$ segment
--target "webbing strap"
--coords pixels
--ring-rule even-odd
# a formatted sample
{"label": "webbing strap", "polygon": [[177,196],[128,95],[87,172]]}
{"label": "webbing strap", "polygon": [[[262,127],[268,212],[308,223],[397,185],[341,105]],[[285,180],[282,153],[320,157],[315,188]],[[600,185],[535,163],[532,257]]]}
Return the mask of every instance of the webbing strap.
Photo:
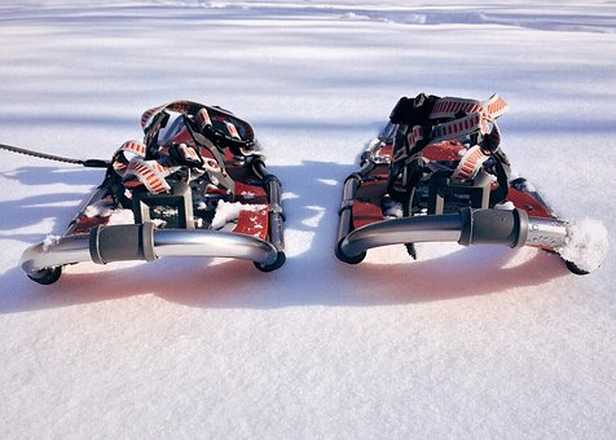
{"label": "webbing strap", "polygon": [[[133,176],[152,193],[157,194],[168,191],[171,188],[164,178],[166,177],[179,169],[179,167],[167,167],[154,160],[144,160],[146,153],[146,147],[141,143],[135,140],[129,140],[123,144],[116,152],[113,157],[112,167],[119,176],[130,186],[129,179]],[[122,153],[132,153],[135,157],[128,158]]]}
{"label": "webbing strap", "polygon": [[204,107],[199,110],[195,116],[195,119],[198,124],[203,129],[208,126],[212,126],[212,121],[210,116],[209,113],[205,107]]}
{"label": "webbing strap", "polygon": [[[194,115],[195,120],[199,125],[201,129],[206,129],[206,127],[213,127],[211,116],[205,107],[201,104],[192,101],[183,100],[176,101],[160,106],[149,109],[144,112],[141,117],[141,126],[147,134],[150,130],[150,126],[156,119],[156,115],[165,110],[188,115]],[[229,137],[237,141],[243,141],[235,124],[228,120],[223,120]]]}
{"label": "webbing strap", "polygon": [[[128,140],[116,152],[113,157],[112,167],[122,179],[125,187],[130,189],[143,184],[149,192],[156,194],[166,192],[171,189],[165,178],[179,170],[182,166],[168,166],[169,150],[164,148],[160,151],[160,160],[146,160],[146,146],[142,143],[135,140]],[[212,182],[223,187],[228,191],[233,191],[233,182],[224,169],[224,156],[209,140],[199,133],[192,130],[190,125],[186,125],[191,135],[191,142],[178,144],[176,150],[186,164],[194,164],[196,168],[201,168],[209,174]],[[194,111],[193,104],[199,106],[201,105],[187,101],[179,101],[151,109],[145,112],[142,118],[142,125],[145,124],[145,132],[149,130],[149,124],[153,123],[162,110],[168,109],[172,111]],[[201,107],[195,115],[195,122],[203,128],[211,124],[210,115],[205,107]],[[231,122],[226,122],[228,130],[233,137],[240,139],[239,133]],[[201,157],[198,148],[206,149],[213,158]],[[124,153],[131,153],[134,157],[128,156]]]}
{"label": "webbing strap", "polygon": [[472,180],[477,174],[483,164],[489,157],[483,153],[480,146],[476,145],[468,150],[461,159],[457,167],[454,171],[451,177],[455,180],[462,181]]}
{"label": "webbing strap", "polygon": [[121,147],[114,153],[112,160],[112,167],[119,176],[123,177],[129,164],[130,160],[124,153],[130,153],[144,159],[146,152],[145,145],[135,140],[130,140],[123,143]]}
{"label": "webbing strap", "polygon": [[130,157],[128,157],[123,153],[130,153],[138,157],[144,158],[146,154],[146,147],[141,142],[134,140],[130,140],[123,143],[119,149],[114,153],[112,160],[112,166],[115,171],[122,177],[130,161]]}
{"label": "webbing strap", "polygon": [[[225,170],[225,160],[224,156],[218,148],[207,138],[202,134],[196,131],[193,131],[189,124],[187,126],[193,139],[200,147],[208,151],[216,163],[215,167],[210,160],[204,168],[206,169],[217,185],[224,187],[228,192],[233,192],[234,186],[234,182]],[[209,117],[207,110],[201,115],[201,122],[196,122],[205,124]],[[203,159],[205,159],[204,155],[202,154]]]}
{"label": "webbing strap", "polygon": [[411,148],[416,145],[417,142],[423,139],[423,129],[420,125],[416,125],[408,132],[407,137],[408,143]]}
{"label": "webbing strap", "polygon": [[[131,188],[134,184],[130,183],[130,178],[134,177],[152,193],[157,194],[168,191],[170,187],[165,178],[179,170],[182,166],[167,166],[156,160],[144,160],[144,154],[137,154],[140,144],[133,141],[129,141],[122,146],[118,151],[131,151],[138,155],[127,161],[119,159],[119,155],[116,153],[114,161],[112,165],[117,174],[123,179],[126,186]],[[214,177],[218,177],[217,182],[224,180],[220,177],[223,172],[217,160],[209,157],[201,158],[193,147],[181,144],[178,149],[181,155],[187,160],[191,160],[195,162],[202,162],[202,168]]]}
{"label": "webbing strap", "polygon": [[181,100],[179,101],[174,101],[170,103],[160,106],[152,108],[147,110],[142,114],[140,123],[142,128],[146,130],[149,125],[154,119],[155,115],[164,110],[167,110],[180,113],[189,113],[196,110],[202,106],[196,102],[185,100]]}
{"label": "webbing strap", "polygon": [[480,112],[485,118],[495,119],[501,116],[508,108],[508,104],[499,96],[494,93],[487,101],[483,102],[477,100],[452,97],[445,97],[438,100],[435,104],[430,115],[430,119],[452,118],[461,112],[470,113]]}
{"label": "webbing strap", "polygon": [[125,180],[130,177],[134,176],[146,187],[148,191],[154,194],[158,194],[169,191],[171,189],[170,185],[166,182],[165,177],[171,174],[172,170],[170,167],[166,167],[154,160],[144,160],[140,158],[133,158],[128,165],[123,176]]}
{"label": "webbing strap", "polygon": [[[460,118],[434,125],[430,137],[430,143],[439,142],[446,140],[460,138],[475,133],[488,134],[492,129],[492,122],[503,114],[508,109],[508,104],[499,96],[495,94],[485,102],[469,99],[450,97],[441,98],[435,104],[430,115],[430,119],[434,119],[453,118],[462,112],[467,114]],[[417,136],[415,132],[416,126],[407,136],[410,151],[414,148],[418,140],[423,139],[425,135]]]}
{"label": "webbing strap", "polygon": [[432,141],[436,141],[462,137],[473,133],[479,131],[483,133],[487,132],[488,128],[487,121],[483,118],[481,113],[475,112],[461,118],[434,126],[432,132]]}
{"label": "webbing strap", "polygon": [[177,147],[182,157],[186,161],[191,162],[195,164],[201,164],[202,160],[197,152],[195,148],[192,147],[185,144],[181,144]]}
{"label": "webbing strap", "polygon": [[141,157],[145,157],[146,151],[145,145],[138,141],[134,140],[129,140],[122,145],[118,151],[122,151],[129,152],[133,153]]}
{"label": "webbing strap", "polygon": [[225,121],[225,124],[229,133],[232,138],[239,140],[241,140],[241,138],[237,129],[235,125],[229,121]]}
{"label": "webbing strap", "polygon": [[482,103],[477,100],[449,97],[444,97],[436,102],[429,117],[430,119],[449,118],[453,117],[460,112],[471,113],[480,112],[482,109]]}
{"label": "webbing strap", "polygon": [[508,105],[504,99],[497,95],[493,95],[484,105],[487,109],[487,113],[494,119],[500,117],[508,109]]}

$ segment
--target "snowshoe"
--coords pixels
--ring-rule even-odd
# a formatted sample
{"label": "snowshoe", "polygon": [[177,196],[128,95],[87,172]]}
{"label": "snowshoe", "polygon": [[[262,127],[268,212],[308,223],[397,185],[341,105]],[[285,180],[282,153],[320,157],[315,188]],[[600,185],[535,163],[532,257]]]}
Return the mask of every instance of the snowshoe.
{"label": "snowshoe", "polygon": [[501,137],[496,120],[507,110],[508,104],[496,94],[485,102],[467,99],[420,94],[415,98],[401,98],[391,113],[389,122],[361,155],[359,170],[348,177],[344,184],[336,246],[336,256],[345,263],[356,264],[361,262],[370,248],[395,244],[405,244],[411,258],[417,258],[414,243],[450,241],[465,245],[488,243],[505,245],[510,247],[533,246],[560,254],[570,271],[576,274],[586,274],[598,267],[607,254],[607,232],[600,222],[588,221],[577,224],[568,222],[558,217],[534,188],[523,178],[512,178],[509,160],[500,145]]}
{"label": "snowshoe", "polygon": [[102,264],[118,261],[137,260],[152,261],[165,256],[194,256],[227,257],[251,260],[258,269],[267,272],[281,267],[285,261],[283,233],[283,211],[280,203],[281,185],[278,179],[268,171],[252,128],[248,123],[219,107],[212,107],[188,101],[177,101],[145,112],[140,121],[145,134],[143,142],[128,141],[119,148],[110,162],[103,162],[107,169],[103,182],[85,201],[61,237],[49,237],[43,242],[26,249],[21,260],[21,267],[32,280],[42,284],[51,284],[59,279],[63,266],[83,262]]}

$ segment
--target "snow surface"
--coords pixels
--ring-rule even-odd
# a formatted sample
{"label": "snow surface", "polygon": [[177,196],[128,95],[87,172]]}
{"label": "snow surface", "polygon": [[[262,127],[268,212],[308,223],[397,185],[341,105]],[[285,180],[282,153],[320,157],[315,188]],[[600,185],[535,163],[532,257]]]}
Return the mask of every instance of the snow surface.
{"label": "snow surface", "polygon": [[501,122],[505,148],[517,169],[537,184],[561,214],[571,219],[596,218],[608,226],[609,240],[616,244],[614,171],[616,163],[616,3],[612,2],[442,1],[317,1],[253,2],[29,0],[0,4],[0,141],[67,155],[108,158],[123,141],[137,136],[140,111],[180,97],[224,106],[253,122],[273,170],[285,185],[288,263],[279,271],[263,275],[246,262],[202,259],[168,259],[149,264],[84,265],[68,268],[59,284],[45,288],[29,282],[15,265],[25,246],[62,232],[83,196],[102,178],[100,171],[68,168],[2,152],[0,167],[0,439],[60,438],[351,438],[577,438],[610,439],[616,438],[616,276],[613,247],[602,268],[586,278],[570,275],[558,257],[530,249],[513,250],[496,247],[418,246],[419,261],[411,263],[402,246],[373,250],[363,264],[351,267],[336,261],[333,250],[341,185],[361,147],[375,134],[399,96],[426,92],[483,99],[498,91],[512,106]]}

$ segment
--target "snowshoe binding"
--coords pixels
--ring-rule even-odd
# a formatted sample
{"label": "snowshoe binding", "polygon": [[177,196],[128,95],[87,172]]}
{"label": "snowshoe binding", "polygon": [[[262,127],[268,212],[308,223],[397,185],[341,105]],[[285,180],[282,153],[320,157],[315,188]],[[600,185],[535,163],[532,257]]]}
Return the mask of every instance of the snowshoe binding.
{"label": "snowshoe binding", "polygon": [[512,178],[509,160],[500,145],[501,137],[496,120],[507,110],[508,104],[496,94],[484,102],[476,100],[420,94],[414,98],[401,98],[390,115],[389,122],[360,156],[360,169],[348,177],[344,184],[335,255],[343,262],[356,265],[365,258],[367,249],[394,244],[405,244],[410,257],[417,258],[414,243],[450,241],[465,245],[488,243],[505,245],[510,247],[533,246],[560,254],[570,271],[576,274],[586,274],[598,267],[607,254],[607,232],[600,222],[586,221],[577,224],[567,222],[557,216],[531,184],[523,178]]}
{"label": "snowshoe binding", "polygon": [[42,284],[51,284],[59,279],[63,266],[83,262],[103,264],[116,261],[138,260],[151,261],[163,256],[193,256],[226,257],[252,260],[258,269],[267,272],[281,267],[285,261],[283,233],[283,211],[280,203],[281,185],[278,179],[268,171],[252,128],[247,122],[219,107],[212,107],[188,101],[178,101],[146,111],[140,121],[145,134],[143,142],[126,141],[105,165],[107,169],[104,181],[85,201],[63,235],[59,237],[49,237],[43,242],[26,249],[21,260],[21,267],[32,280]]}

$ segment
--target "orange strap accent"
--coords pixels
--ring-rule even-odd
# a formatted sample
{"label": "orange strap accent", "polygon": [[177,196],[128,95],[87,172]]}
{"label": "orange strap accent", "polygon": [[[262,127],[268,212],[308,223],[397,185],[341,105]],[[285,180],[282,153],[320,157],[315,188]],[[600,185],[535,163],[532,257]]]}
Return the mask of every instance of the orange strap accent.
{"label": "orange strap accent", "polygon": [[436,125],[432,131],[433,142],[434,141],[457,138],[471,134],[479,130],[482,132],[487,132],[488,128],[487,123],[479,112],[472,113],[462,118]]}
{"label": "orange strap accent", "polygon": [[483,153],[480,147],[477,145],[468,150],[461,159],[456,169],[452,174],[452,178],[459,181],[469,180],[475,177],[479,171],[483,163],[490,157]]}
{"label": "orange strap accent", "polygon": [[482,109],[482,103],[477,100],[449,97],[444,97],[436,102],[430,115],[430,119],[451,118],[460,112],[471,113],[480,112]]}
{"label": "orange strap accent", "polygon": [[445,97],[437,101],[434,106],[430,115],[430,119],[453,118],[460,112],[469,113],[481,113],[490,119],[495,119],[501,116],[508,108],[508,104],[499,95],[493,94],[487,101],[483,102],[477,100],[452,97]]}
{"label": "orange strap accent", "polygon": [[170,185],[166,182],[165,177],[171,173],[170,169],[161,165],[156,161],[152,160],[146,161],[140,158],[134,158],[129,163],[123,177],[126,180],[132,177],[136,177],[147,189],[150,193],[158,194],[169,191],[171,189]]}

